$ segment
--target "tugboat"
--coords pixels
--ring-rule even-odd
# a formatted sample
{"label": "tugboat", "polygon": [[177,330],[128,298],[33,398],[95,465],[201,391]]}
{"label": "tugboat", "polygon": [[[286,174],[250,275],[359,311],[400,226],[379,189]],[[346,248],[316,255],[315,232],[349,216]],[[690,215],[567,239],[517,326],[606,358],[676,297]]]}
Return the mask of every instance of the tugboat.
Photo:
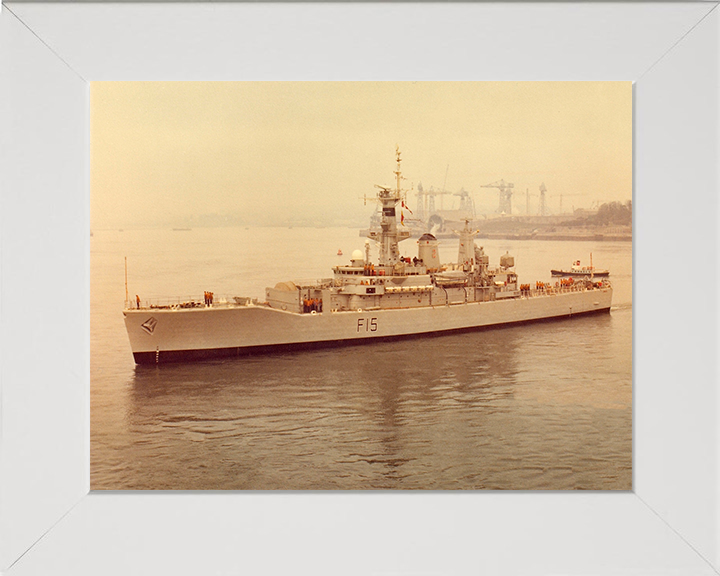
{"label": "tugboat", "polygon": [[551,276],[576,277],[586,277],[590,278],[597,277],[609,277],[609,271],[607,270],[596,269],[592,264],[592,253],[590,256],[590,266],[582,266],[580,260],[575,261],[569,270],[561,270],[551,269]]}
{"label": "tugboat", "polygon": [[[396,150],[395,188],[378,186],[377,199],[381,208],[380,227],[369,230],[364,251],[355,249],[348,264],[334,267],[332,277],[312,283],[285,281],[265,290],[265,301],[245,297],[211,298],[197,301],[154,304],[127,301],[123,313],[134,359],[139,364],[198,360],[221,356],[233,356],[375,342],[420,335],[428,336],[508,324],[609,312],[612,298],[612,288],[609,282],[596,283],[586,279],[554,286],[541,282],[519,285],[513,256],[507,253],[499,257],[499,266],[491,267],[489,257],[473,240],[479,231],[470,229],[469,221],[460,232],[457,262],[441,263],[437,238],[428,232],[419,238],[416,258],[402,257],[397,246],[411,235],[398,224],[396,206],[403,201],[405,191],[401,189],[400,152]],[[379,255],[375,263],[370,258],[370,241],[377,243]]]}

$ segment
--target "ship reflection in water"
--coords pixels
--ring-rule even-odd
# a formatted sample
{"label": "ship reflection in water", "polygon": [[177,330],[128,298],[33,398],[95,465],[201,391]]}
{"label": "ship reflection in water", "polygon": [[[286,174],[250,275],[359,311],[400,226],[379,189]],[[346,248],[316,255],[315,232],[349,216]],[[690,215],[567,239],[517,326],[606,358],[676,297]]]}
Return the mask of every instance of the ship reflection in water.
{"label": "ship reflection in water", "polygon": [[[582,390],[572,399],[575,377],[588,384],[576,365],[557,372],[559,390],[538,394],[537,387],[546,388],[522,361],[524,347],[553,347],[554,342],[545,342],[540,324],[533,344],[522,327],[322,351],[157,367],[136,367],[127,419],[129,428],[141,434],[142,442],[126,447],[129,465],[125,481],[135,488],[186,489],[337,489],[628,488],[630,472],[629,457],[607,466],[614,452],[624,453],[630,440],[629,426],[616,447],[608,437],[601,448],[583,443],[589,428],[615,428],[628,415],[622,410],[590,405]],[[602,332],[612,318],[604,317],[561,321],[559,333],[585,333],[603,355]],[[589,469],[579,476],[572,469]],[[554,329],[553,340],[562,339]]]}

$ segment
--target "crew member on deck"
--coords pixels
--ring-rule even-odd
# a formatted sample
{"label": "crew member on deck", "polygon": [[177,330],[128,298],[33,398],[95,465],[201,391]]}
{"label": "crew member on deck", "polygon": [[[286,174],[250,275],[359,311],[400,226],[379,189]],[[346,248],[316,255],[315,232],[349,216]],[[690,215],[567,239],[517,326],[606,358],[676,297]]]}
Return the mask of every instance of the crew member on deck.
{"label": "crew member on deck", "polygon": [[136,294],[136,299],[137,309],[140,309],[140,300],[139,295]]}

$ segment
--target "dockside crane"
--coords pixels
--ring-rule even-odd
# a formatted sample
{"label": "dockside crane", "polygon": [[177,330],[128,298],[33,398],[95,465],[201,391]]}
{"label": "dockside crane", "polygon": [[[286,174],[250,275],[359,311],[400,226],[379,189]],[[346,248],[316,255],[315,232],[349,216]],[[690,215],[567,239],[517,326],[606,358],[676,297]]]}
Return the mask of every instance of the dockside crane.
{"label": "dockside crane", "polygon": [[526,188],[526,215],[530,216],[530,198],[537,198],[540,196],[537,194],[531,193],[529,192],[529,188]]}
{"label": "dockside crane", "polygon": [[540,196],[539,215],[542,216],[546,216],[547,212],[545,200],[545,196],[547,189],[543,181],[539,188],[540,192]]}
{"label": "dockside crane", "polygon": [[498,211],[499,213],[512,214],[512,207],[511,200],[513,192],[514,184],[506,182],[503,179],[490,184],[479,186],[485,188],[495,188],[499,190],[499,206]]}
{"label": "dockside crane", "polygon": [[429,190],[425,190],[420,182],[417,187],[417,216],[420,220],[425,221],[433,214],[436,212],[435,201],[436,196],[440,196],[442,201],[442,196],[445,195],[452,194],[452,192],[444,190],[437,190],[431,186]]}
{"label": "dockside crane", "polygon": [[468,191],[463,188],[458,192],[452,194],[460,197],[460,201],[459,210],[472,220],[475,218],[475,209],[474,202]]}
{"label": "dockside crane", "polygon": [[571,194],[560,194],[559,197],[559,214],[563,213],[562,203],[563,201],[563,197],[586,196],[582,193],[573,193]]}
{"label": "dockside crane", "polygon": [[563,201],[563,197],[584,196],[586,195],[582,193],[561,194],[557,195],[547,195],[547,189],[544,183],[541,183],[539,188],[540,192],[539,215],[543,216],[547,216],[547,210],[546,197],[559,197],[559,209],[558,213],[561,214],[563,213],[563,209],[562,205]]}

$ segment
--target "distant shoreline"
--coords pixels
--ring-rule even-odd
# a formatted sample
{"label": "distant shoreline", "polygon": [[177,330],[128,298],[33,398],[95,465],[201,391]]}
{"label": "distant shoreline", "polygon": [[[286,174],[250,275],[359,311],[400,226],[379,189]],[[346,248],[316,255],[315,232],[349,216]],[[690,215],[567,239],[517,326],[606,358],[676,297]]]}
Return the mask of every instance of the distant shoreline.
{"label": "distant shoreline", "polygon": [[518,233],[479,233],[476,238],[512,240],[540,240],[563,241],[613,241],[632,242],[632,234],[569,234],[547,233],[526,234]]}
{"label": "distant shoreline", "polygon": [[[502,240],[532,240],[555,241],[579,241],[632,242],[632,233],[592,233],[580,234],[576,233],[540,232],[532,233],[510,232],[484,232],[480,231],[475,237],[479,239]],[[445,232],[439,232],[434,234],[437,239],[457,239],[457,234]],[[367,236],[368,230],[362,228],[358,234],[362,237]],[[414,233],[411,237],[418,237]]]}

